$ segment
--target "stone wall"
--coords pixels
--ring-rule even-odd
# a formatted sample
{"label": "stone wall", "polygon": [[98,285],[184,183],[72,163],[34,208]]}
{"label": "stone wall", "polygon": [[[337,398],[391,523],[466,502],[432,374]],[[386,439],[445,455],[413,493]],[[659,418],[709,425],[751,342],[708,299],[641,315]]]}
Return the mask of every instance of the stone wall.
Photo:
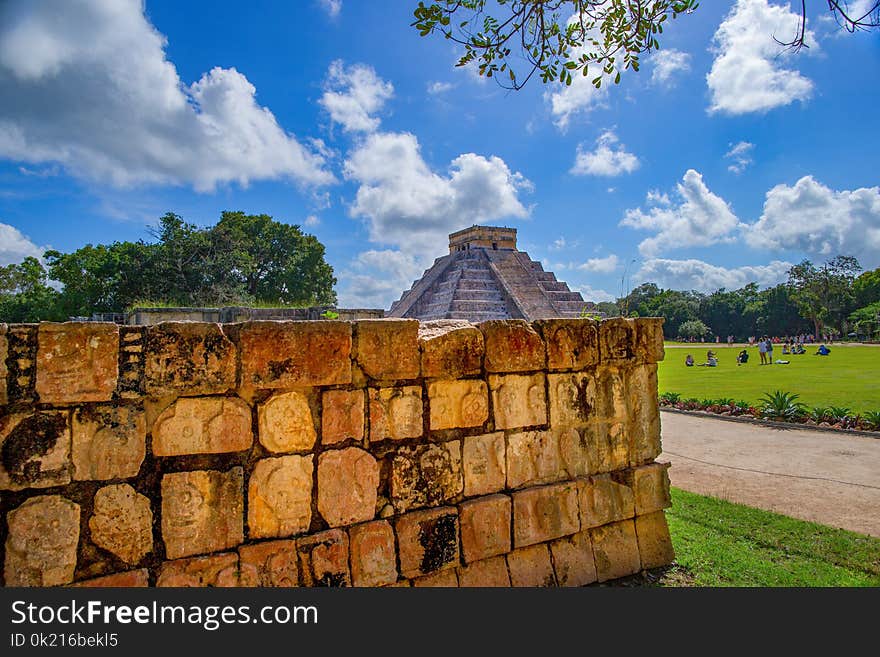
{"label": "stone wall", "polygon": [[663,509],[670,505],[666,465],[653,462],[660,451],[656,364],[663,356],[661,319],[495,321],[482,323],[385,320],[166,324],[147,327],[81,323],[0,326],[0,540],[5,586],[228,586],[518,586],[579,585],[610,580],[671,562],[673,555]]}

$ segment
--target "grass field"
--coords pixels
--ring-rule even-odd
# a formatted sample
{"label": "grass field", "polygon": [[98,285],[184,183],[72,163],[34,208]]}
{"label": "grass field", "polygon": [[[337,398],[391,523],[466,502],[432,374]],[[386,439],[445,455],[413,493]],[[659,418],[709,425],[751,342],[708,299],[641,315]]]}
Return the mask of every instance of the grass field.
{"label": "grass field", "polygon": [[[700,344],[687,347],[667,347],[665,360],[660,363],[658,372],[659,392],[679,392],[683,398],[730,398],[756,403],[764,393],[781,390],[800,394],[800,401],[810,406],[841,406],[850,408],[853,413],[880,410],[880,346],[860,346],[830,345],[831,353],[828,357],[813,356],[817,346],[808,347],[807,354],[798,356],[782,356],[780,346],[774,348],[774,360],[779,358],[792,361],[789,365],[760,366],[757,348],[749,348],[750,359],[746,365],[736,366],[736,356],[742,347],[717,347],[711,344]],[[685,356],[690,352],[697,363],[706,362],[706,351],[711,348],[719,355],[719,367],[688,367],[684,365]]]}
{"label": "grass field", "polygon": [[673,505],[667,514],[678,566],[667,573],[660,584],[667,586],[777,586],[800,587],[827,586],[880,586],[880,539],[790,518],[785,516],[683,491],[672,488]]}

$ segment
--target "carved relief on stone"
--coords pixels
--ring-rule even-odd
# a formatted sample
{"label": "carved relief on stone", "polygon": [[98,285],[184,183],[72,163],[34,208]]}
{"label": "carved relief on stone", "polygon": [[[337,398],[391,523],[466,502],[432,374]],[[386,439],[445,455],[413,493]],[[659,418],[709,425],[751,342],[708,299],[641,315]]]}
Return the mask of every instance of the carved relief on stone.
{"label": "carved relief on stone", "polygon": [[416,386],[406,386],[397,388],[369,389],[370,441],[375,442],[387,439],[397,440],[422,436],[423,431],[421,387]]}
{"label": "carved relief on stone", "polygon": [[128,484],[104,486],[96,493],[94,503],[94,512],[89,521],[89,525],[92,541],[98,546],[107,550],[129,564],[136,564],[152,550],[152,515],[149,499],[138,493]]}
{"label": "carved relief on stone", "polygon": [[294,587],[299,586],[299,581],[296,544],[296,540],[280,540],[239,547],[241,577],[243,585],[252,586],[277,587]]}
{"label": "carved relief on stone", "polygon": [[540,373],[532,375],[489,375],[489,385],[491,390],[496,430],[547,424],[547,411],[545,395],[545,375]]}
{"label": "carved relief on stone", "polygon": [[428,393],[430,409],[430,426],[432,430],[437,430],[462,427],[481,426],[488,418],[489,409],[488,404],[488,393],[486,383],[480,380],[454,380],[450,381],[436,381],[428,384]]}
{"label": "carved relief on stone", "polygon": [[311,411],[306,396],[299,392],[288,392],[274,395],[259,407],[259,438],[262,445],[271,452],[280,453],[311,450],[314,446],[317,436]]}
{"label": "carved relief on stone", "polygon": [[75,480],[102,480],[133,477],[137,475],[145,456],[146,420],[142,410],[129,406],[100,405],[93,407],[79,407],[73,415],[73,443],[72,456]]}
{"label": "carved relief on stone", "polygon": [[311,521],[311,508],[313,473],[313,456],[288,456],[263,459],[258,462],[250,478],[248,493],[248,520],[251,538],[283,537],[307,532]]}
{"label": "carved relief on stone", "polygon": [[158,417],[152,428],[153,452],[156,456],[168,456],[233,452],[250,448],[253,442],[250,407],[239,397],[199,397],[178,399]]}
{"label": "carved relief on stone", "polygon": [[332,450],[321,453],[318,460],[318,509],[326,522],[332,527],[351,524],[372,519],[375,515],[379,477],[379,468],[375,458],[369,453],[357,447],[351,447],[340,450]]}
{"label": "carved relief on stone", "polygon": [[391,488],[391,498],[396,511],[401,512],[417,507],[434,506],[452,501],[462,494],[463,486],[460,446],[460,441],[451,441],[442,443],[398,449],[392,461]]}
{"label": "carved relief on stone", "polygon": [[361,441],[364,437],[365,401],[365,390],[328,390],[322,394],[322,421],[321,442],[326,445],[340,442],[350,439]]}
{"label": "carved relief on stone", "polygon": [[0,417],[0,490],[22,490],[28,488],[44,488],[70,483],[70,434],[67,421],[68,413],[51,411],[28,414],[17,413]]}
{"label": "carved relief on stone", "polygon": [[116,388],[118,365],[119,329],[115,324],[99,323],[46,323],[41,323],[38,332],[36,391],[44,403],[76,403],[109,400]]}
{"label": "carved relief on stone", "polygon": [[31,498],[7,514],[8,535],[6,540],[4,573],[6,586],[53,586],[72,582],[77,561],[77,551],[80,529],[80,506],[58,495],[45,495]]}

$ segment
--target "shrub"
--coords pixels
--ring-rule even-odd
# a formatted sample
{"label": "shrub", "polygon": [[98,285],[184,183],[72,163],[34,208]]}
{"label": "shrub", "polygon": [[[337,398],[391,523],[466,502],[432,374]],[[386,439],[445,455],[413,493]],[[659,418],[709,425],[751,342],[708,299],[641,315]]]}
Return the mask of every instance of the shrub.
{"label": "shrub", "polygon": [[760,415],[766,419],[791,422],[797,421],[804,414],[804,405],[796,400],[800,397],[798,394],[778,390],[771,393],[767,393],[761,398]]}
{"label": "shrub", "polygon": [[871,430],[880,430],[880,411],[869,411],[865,412],[862,418],[863,423]]}
{"label": "shrub", "polygon": [[659,395],[659,401],[661,405],[673,405],[681,400],[681,396],[679,393],[671,392],[665,392]]}
{"label": "shrub", "polygon": [[813,421],[817,423],[828,421],[829,417],[829,409],[826,407],[817,406],[811,408],[807,413],[808,418]]}
{"label": "shrub", "polygon": [[851,409],[847,407],[835,407],[833,406],[828,409],[827,417],[834,423],[841,423],[846,421],[850,416]]}

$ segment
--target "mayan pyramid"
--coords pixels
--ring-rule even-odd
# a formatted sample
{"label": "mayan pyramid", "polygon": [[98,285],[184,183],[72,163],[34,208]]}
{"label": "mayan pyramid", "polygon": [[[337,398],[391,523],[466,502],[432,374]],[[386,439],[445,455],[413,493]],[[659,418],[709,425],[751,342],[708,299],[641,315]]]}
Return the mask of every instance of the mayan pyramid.
{"label": "mayan pyramid", "polygon": [[571,291],[565,282],[557,280],[553,272],[545,272],[541,264],[532,260],[527,253],[516,249],[516,228],[474,226],[449,235],[449,254],[436,259],[433,265],[391,307],[386,316],[424,320],[445,319],[460,319],[476,322],[493,319],[522,319],[529,320],[577,316],[595,309],[594,304],[584,301],[580,293]]}

